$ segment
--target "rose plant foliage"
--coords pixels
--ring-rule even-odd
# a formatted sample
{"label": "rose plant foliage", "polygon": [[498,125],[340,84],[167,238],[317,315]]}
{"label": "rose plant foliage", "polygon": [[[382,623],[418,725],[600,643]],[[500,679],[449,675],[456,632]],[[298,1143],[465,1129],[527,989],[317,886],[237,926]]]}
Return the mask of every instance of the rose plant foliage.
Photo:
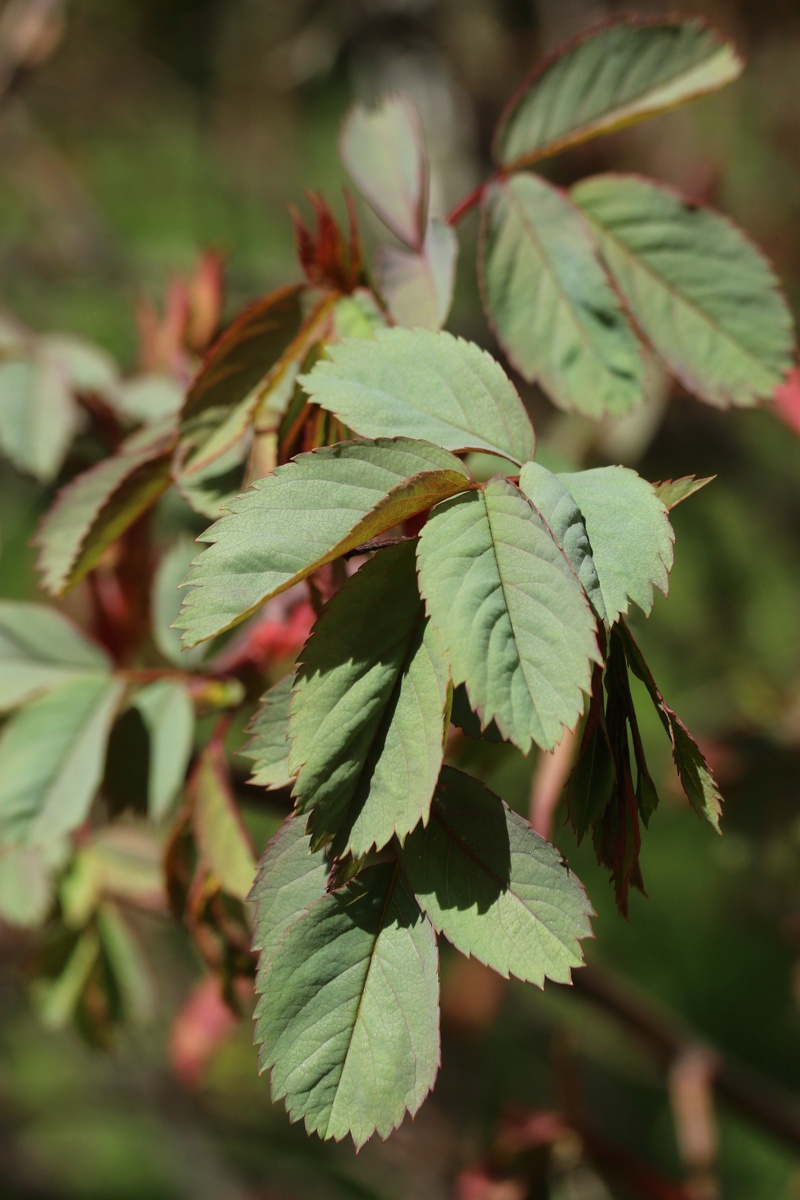
{"label": "rose plant foliage", "polygon": [[[674,541],[668,511],[708,481],[688,478],[651,484],[623,465],[561,473],[538,461],[534,426],[505,368],[481,347],[443,331],[453,294],[460,218],[480,206],[479,287],[487,318],[508,364],[561,408],[595,418],[622,415],[645,401],[654,361],[703,402],[747,406],[772,397],[792,365],[792,321],[767,260],[726,218],[647,178],[602,174],[564,192],[532,168],[558,151],[699,97],[735,79],[742,67],[733,46],[700,22],[613,23],[563,49],[525,80],[496,127],[494,173],[444,220],[429,214],[425,149],[416,112],[398,95],[348,114],[339,144],[346,171],[391,237],[366,269],[352,205],[346,232],[318,197],[313,228],[294,215],[303,280],[255,301],[214,340],[219,314],[218,264],[208,255],[190,282],[174,285],[165,318],[143,322],[143,372],[125,379],[103,353],[72,338],[36,337],[7,319],[0,330],[0,448],[45,485],[63,476],[76,433],[89,427],[107,450],[62,487],[37,536],[41,584],[54,598],[84,586],[97,614],[90,636],[54,606],[5,601],[0,606],[0,703],[8,715],[0,734],[0,903],[5,919],[31,925],[50,919],[55,895],[65,949],[39,992],[44,1017],[135,1015],[149,1007],[120,901],[167,885],[170,901],[234,1003],[257,951],[255,1028],[260,1064],[292,1117],[326,1138],[385,1136],[424,1101],[439,1068],[438,939],[507,976],[568,984],[590,931],[591,903],[559,852],[458,763],[464,736],[548,752],[583,722],[566,802],[577,838],[590,835],[625,915],[631,886],[641,889],[640,838],[659,801],[642,749],[629,679],[642,682],[669,737],[679,781],[696,812],[717,830],[722,800],[700,748],[660,692],[625,620],[632,605],[649,615],[656,589],[666,594]],[[293,808],[257,863],[237,799],[236,774],[249,759],[253,784],[291,797]],[[198,553],[185,536],[172,540],[153,566],[154,515],[168,502],[212,520]],[[145,768],[134,798],[114,776],[114,741],[135,727]],[[164,862],[114,817],[129,805],[147,808]]]}

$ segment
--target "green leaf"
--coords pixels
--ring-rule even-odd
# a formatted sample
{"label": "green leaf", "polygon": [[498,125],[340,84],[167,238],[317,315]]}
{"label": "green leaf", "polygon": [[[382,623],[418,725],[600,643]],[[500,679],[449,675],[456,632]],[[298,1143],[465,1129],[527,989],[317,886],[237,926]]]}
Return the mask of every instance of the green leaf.
{"label": "green leaf", "polygon": [[231,505],[231,515],[224,516],[200,539],[212,543],[198,559],[186,583],[194,585],[184,602],[177,626],[187,631],[184,641],[190,645],[228,629],[254,612],[263,602],[310,575],[314,570],[450,495],[474,485],[462,463],[447,452],[424,442],[400,438],[342,443],[303,454],[255,484]]}
{"label": "green leaf", "polygon": [[158,1006],[154,983],[149,965],[132,931],[115,903],[105,900],[97,910],[97,929],[100,939],[100,947],[106,966],[109,971],[123,1019],[135,1025],[142,1025],[151,1021]]}
{"label": "green leaf", "polygon": [[513,484],[497,476],[482,490],[451,499],[437,508],[423,527],[418,549],[419,583],[430,616],[451,667],[455,684],[465,682],[471,705],[478,713],[484,728],[493,718],[503,736],[527,753],[533,741],[550,750],[577,721],[583,709],[583,691],[589,691],[591,661],[599,661],[594,618],[578,579],[542,518]]}
{"label": "green leaf", "polygon": [[347,114],[340,140],[340,154],[348,173],[380,219],[406,245],[416,248],[421,244],[426,226],[427,191],[427,170],[422,133],[417,112],[407,99],[399,95],[385,97],[372,110],[358,104]]}
{"label": "green leaf", "polygon": [[733,45],[700,21],[659,21],[636,23],[626,20],[577,39],[546,61],[525,81],[503,115],[495,138],[495,160],[507,170],[513,170],[600,134],[611,132],[716,90],[737,78],[744,66]]}
{"label": "green leaf", "polygon": [[601,619],[605,619],[606,613],[602,592],[586,528],[578,505],[562,480],[538,463],[527,463],[522,469],[519,480],[520,489],[541,513],[575,571],[594,610]]}
{"label": "green leaf", "polygon": [[0,735],[0,835],[14,844],[32,846],[49,844],[85,821],[102,777],[106,746],[111,725],[124,689],[124,683],[107,678],[73,680],[33,702],[7,721]]}
{"label": "green leaf", "polygon": [[253,440],[249,429],[246,434],[215,458],[189,471],[178,471],[175,485],[192,510],[202,516],[216,520],[236,497],[243,491],[245,474]]}
{"label": "green leaf", "polygon": [[78,583],[97,563],[106,549],[144,512],[151,507],[170,484],[170,468],[174,434],[169,429],[144,431],[127,440],[113,457],[101,461],[62,488],[55,503],[42,521],[36,536],[39,553],[37,565],[42,577],[42,585],[51,595],[61,596]]}
{"label": "green leaf", "polygon": [[80,413],[63,373],[54,362],[40,352],[34,356],[9,357],[0,362],[0,449],[18,468],[31,474],[44,485],[53,481],[59,472],[80,423]]}
{"label": "green leaf", "polygon": [[558,406],[592,417],[628,412],[643,399],[644,370],[641,349],[620,302],[603,271],[591,232],[579,211],[561,191],[537,176],[525,174],[495,181],[484,193],[480,266],[482,292],[488,318],[512,363],[528,381],[538,381]]}
{"label": "green leaf", "polygon": [[478,780],[450,768],[443,769],[427,828],[416,828],[402,849],[402,863],[418,901],[436,928],[463,953],[474,957],[506,977],[511,974],[542,987],[546,977],[560,983],[570,983],[571,968],[583,965],[578,940],[592,935],[589,919],[593,912],[582,886],[555,849]]}
{"label": "green leaf", "polygon": [[387,324],[386,317],[377,302],[373,292],[365,288],[358,288],[351,293],[337,298],[332,315],[334,340],[342,340],[349,337],[371,337],[378,328],[385,328]]}
{"label": "green leaf", "polygon": [[586,527],[609,624],[613,624],[621,614],[627,613],[631,600],[647,615],[653,607],[653,585],[667,595],[668,573],[672,566],[674,534],[664,505],[656,496],[652,486],[630,469],[618,465],[558,476],[577,502]]}
{"label": "green leaf", "polygon": [[179,615],[182,595],[179,589],[188,572],[197,551],[196,542],[187,534],[181,534],[161,556],[154,575],[151,596],[151,614],[153,639],[160,653],[171,663],[184,670],[197,666],[204,656],[207,648],[205,646],[193,648],[182,647],[180,630],[172,628]]}
{"label": "green leaf", "polygon": [[654,492],[666,509],[670,510],[713,481],[717,476],[708,477],[699,479],[691,475],[674,480],[669,480],[653,484]]}
{"label": "green leaf", "polygon": [[308,827],[314,849],[332,839],[335,854],[362,856],[373,846],[380,849],[396,834],[401,840],[421,820],[426,821],[440,769],[450,710],[449,675],[427,620],[417,587],[414,543],[409,541],[383,549],[340,589],[328,603],[303,650],[294,685],[289,726],[291,773],[297,776],[293,791],[298,811],[310,813]]}
{"label": "green leaf", "polygon": [[261,699],[261,705],[248,727],[251,737],[239,753],[244,757],[253,760],[254,765],[249,783],[270,789],[288,786],[293,781],[289,768],[289,745],[288,741],[289,717],[289,705],[294,679],[292,672],[266,692]]}
{"label": "green leaf", "polygon": [[273,1099],[284,1099],[291,1120],[304,1119],[307,1130],[338,1141],[349,1133],[358,1148],[376,1131],[383,1139],[401,1122],[406,1112],[416,1113],[434,1082],[439,1062],[438,995],[438,959],[434,929],[420,911],[396,863],[387,863],[366,871],[344,888],[311,905],[281,939],[259,984],[255,1038],[261,1045],[260,1069],[272,1069]]}
{"label": "green leaf", "polygon": [[37,928],[45,922],[52,906],[54,895],[52,870],[40,847],[22,847],[3,844],[0,848],[0,920],[9,924],[26,928]]}
{"label": "green leaf", "polygon": [[672,372],[688,389],[715,406],[748,406],[771,396],[792,365],[793,321],[772,268],[758,249],[727,219],[659,185],[633,176],[600,176],[579,185],[572,194],[595,230],[606,265],[638,326]]}
{"label": "green leaf", "polygon": [[255,878],[256,862],[249,836],[242,821],[231,788],[228,767],[222,749],[215,743],[209,743],[199,759],[188,784],[193,827],[200,855],[225,891],[243,901],[247,899]]}
{"label": "green leaf", "polygon": [[25,703],[38,694],[51,690],[65,682],[87,676],[107,675],[111,669],[111,662],[103,650],[60,612],[40,604],[2,600],[0,604],[0,711],[5,711]]}
{"label": "green leaf", "polygon": [[521,463],[534,456],[534,432],[517,392],[497,362],[475,344],[432,330],[395,328],[376,332],[371,339],[351,339],[330,347],[327,354],[301,382],[311,398],[365,437],[379,437],[397,434],[424,439],[452,451],[484,450]]}
{"label": "green leaf", "polygon": [[169,375],[154,373],[146,373],[119,382],[113,393],[113,406],[120,413],[139,423],[148,424],[176,417],[184,402],[184,388],[177,379]]}
{"label": "green leaf", "polygon": [[379,247],[376,262],[376,277],[380,291],[394,320],[400,325],[438,330],[445,324],[453,299],[458,243],[453,228],[436,219],[429,221],[423,247],[417,251],[386,245]]}
{"label": "green leaf", "polygon": [[309,905],[325,897],[330,865],[323,850],[312,853],[310,839],[304,831],[305,820],[290,814],[270,841],[261,859],[249,898],[255,904],[253,950],[259,951],[259,992],[270,960],[287,929],[301,916]]}
{"label": "green leaf", "polygon": [[184,685],[174,680],[161,679],[143,688],[135,696],[133,704],[143,719],[149,738],[149,770],[147,804],[149,817],[156,822],[163,820],[168,814],[183,784],[193,745],[194,721],[194,707]]}

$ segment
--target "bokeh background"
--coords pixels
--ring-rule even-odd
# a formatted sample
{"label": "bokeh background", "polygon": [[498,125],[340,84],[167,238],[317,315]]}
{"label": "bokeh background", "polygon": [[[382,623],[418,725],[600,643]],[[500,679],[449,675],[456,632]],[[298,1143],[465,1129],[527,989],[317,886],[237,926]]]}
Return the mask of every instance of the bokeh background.
{"label": "bokeh background", "polygon": [[[326,1147],[291,1126],[257,1074],[249,1020],[231,1028],[195,1079],[176,1069],[174,1023],[202,971],[181,933],[153,914],[135,918],[153,967],[156,1008],[148,1022],[119,1030],[104,1049],[88,1046],[76,1030],[45,1029],[29,1005],[30,938],[8,928],[0,936],[0,1193],[3,1197],[129,1200],[294,1200],[301,1197],[484,1200],[724,1197],[728,1200],[796,1200],[800,1195],[799,1093],[800,1055],[800,435],[772,411],[719,413],[679,393],[661,397],[630,420],[598,428],[562,415],[525,389],[550,450],[583,462],[623,461],[653,480],[693,473],[719,478],[673,514],[678,546],[669,599],[633,627],[667,698],[703,742],[727,799],[721,840],[691,814],[671,782],[668,748],[654,719],[644,723],[650,756],[659,766],[663,802],[647,836],[642,861],[649,897],[633,896],[630,923],[616,916],[611,889],[587,845],[577,846],[558,809],[553,836],[586,886],[598,914],[585,985],[544,991],[501,982],[455,956],[444,958],[443,1066],[436,1093],[386,1145]],[[574,151],[544,169],[563,184],[600,169],[636,170],[668,181],[730,213],[771,255],[797,313],[800,296],[800,10],[797,0],[705,0],[623,5],[575,0],[275,0],[7,0],[0,8],[0,305],[37,330],[84,334],[133,368],[137,353],[136,304],[160,304],[172,273],[189,272],[203,248],[217,248],[227,259],[227,312],[297,276],[287,203],[302,203],[305,188],[323,192],[343,211],[337,134],[348,105],[388,90],[409,93],[420,111],[432,162],[432,212],[441,215],[486,173],[492,127],[511,90],[542,54],[599,19],[625,11],[703,15],[737,38],[749,62],[743,80],[715,97]],[[3,462],[0,466],[0,595],[30,598],[35,588],[30,538],[51,496]],[[536,1179],[537,1134],[530,1114],[557,1111],[585,1127],[598,1163],[622,1157],[614,1184],[604,1183],[568,1130],[556,1139],[545,1182]],[[464,225],[452,328],[492,348],[474,285],[474,223]],[[532,767],[513,751],[481,748],[472,767],[522,812],[528,806]],[[712,1045],[728,1062],[742,1094],[709,1096],[700,1045]],[[669,1191],[665,1179],[689,1174],[695,1191]],[[376,232],[362,209],[366,242]]]}

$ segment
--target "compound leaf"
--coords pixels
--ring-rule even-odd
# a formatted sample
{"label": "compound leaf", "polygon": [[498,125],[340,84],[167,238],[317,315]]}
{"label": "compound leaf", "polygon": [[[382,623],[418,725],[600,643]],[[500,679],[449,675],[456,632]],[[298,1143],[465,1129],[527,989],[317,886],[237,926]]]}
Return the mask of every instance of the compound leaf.
{"label": "compound leaf", "polygon": [[418,547],[419,587],[457,684],[465,682],[471,706],[477,711],[485,728],[493,718],[503,736],[527,753],[533,741],[550,750],[579,718],[590,681],[590,663],[598,659],[594,617],[578,579],[545,522],[518,489],[506,479],[496,476],[482,490],[448,500],[433,512],[422,531]]}
{"label": "compound leaf", "polygon": [[293,791],[298,809],[309,814],[308,828],[314,848],[331,839],[336,855],[363,856],[373,845],[380,849],[396,834],[401,840],[421,820],[425,823],[441,765],[450,707],[449,676],[425,614],[417,586],[413,541],[384,548],[338,591],[326,607],[302,653],[294,685],[289,726],[291,773],[297,776]]}
{"label": "compound leaf", "polygon": [[733,45],[722,40],[715,31],[699,21],[636,23],[626,20],[581,37],[544,62],[523,84],[502,117],[495,137],[495,159],[505,170],[513,170],[598,135],[624,127],[718,89],[737,78],[744,66]]}
{"label": "compound leaf", "polygon": [[443,769],[427,827],[416,828],[402,849],[402,863],[418,901],[436,928],[463,953],[474,957],[506,977],[511,974],[542,987],[546,977],[560,983],[570,983],[570,969],[583,964],[578,940],[592,935],[589,920],[592,910],[582,885],[566,866],[557,849],[533,831],[528,824],[479,781],[452,768]]}
{"label": "compound leaf", "polygon": [[406,1112],[415,1113],[434,1083],[439,1063],[438,958],[434,930],[417,905],[397,863],[386,863],[361,873],[356,880],[314,904],[290,926],[274,952],[259,983],[255,1038],[261,1044],[260,1069],[272,1069],[272,1097],[284,1099],[291,1120],[304,1119],[307,1130],[338,1141],[349,1133],[358,1148],[375,1132],[385,1138],[402,1120]]}
{"label": "compound leaf", "polygon": [[562,192],[539,177],[528,173],[495,181],[484,194],[480,264],[482,292],[488,316],[511,362],[528,381],[538,380],[558,406],[592,417],[627,412],[643,399],[643,359],[639,345],[620,302],[603,271],[590,230],[579,211]]}
{"label": "compound leaf", "polygon": [[259,980],[264,977],[270,960],[287,928],[298,919],[309,905],[325,897],[330,865],[323,850],[311,852],[310,839],[304,830],[305,820],[295,815],[290,815],[269,842],[262,856],[249,898],[254,905],[254,925],[253,950],[259,953]]}
{"label": "compound leaf", "polygon": [[406,245],[415,249],[422,243],[426,222],[427,194],[427,170],[422,133],[417,112],[407,99],[401,96],[384,97],[378,106],[370,109],[358,104],[351,110],[345,121],[340,140],[340,153],[348,173],[380,219]]}
{"label": "compound leaf", "polygon": [[244,757],[253,760],[252,774],[249,783],[270,789],[287,786],[293,781],[289,768],[289,705],[294,679],[294,675],[290,673],[266,692],[261,699],[261,705],[248,727],[251,737],[239,753]]}
{"label": "compound leaf", "polygon": [[442,332],[396,328],[377,331],[372,339],[351,339],[328,348],[328,355],[300,380],[312,399],[365,437],[383,437],[397,433],[427,440],[452,451],[485,450],[521,463],[534,456],[534,432],[517,392],[497,362],[476,345]]}
{"label": "compound leaf", "polygon": [[2,600],[0,604],[0,711],[5,711],[25,703],[37,694],[51,690],[63,683],[86,676],[108,675],[111,669],[110,660],[98,644],[92,641],[76,626],[58,611],[41,604]]}
{"label": "compound leaf", "polygon": [[600,176],[580,184],[572,193],[597,235],[604,260],[638,326],[672,372],[687,388],[711,404],[746,406],[771,397],[791,366],[794,342],[792,318],[774,274],[763,254],[727,219],[659,185],[634,176]]}
{"label": "compound leaf", "polygon": [[428,224],[423,246],[418,251],[387,245],[379,247],[376,262],[376,277],[380,291],[394,320],[400,325],[438,330],[445,324],[453,299],[458,243],[454,230],[442,221],[433,218]]}
{"label": "compound leaf", "polygon": [[257,482],[231,505],[231,513],[218,520],[200,539],[212,543],[197,560],[186,582],[194,585],[183,604],[177,626],[186,631],[184,642],[193,645],[233,626],[270,598],[310,575],[314,570],[450,495],[474,485],[464,465],[446,451],[424,442],[398,438],[342,443],[304,454]]}

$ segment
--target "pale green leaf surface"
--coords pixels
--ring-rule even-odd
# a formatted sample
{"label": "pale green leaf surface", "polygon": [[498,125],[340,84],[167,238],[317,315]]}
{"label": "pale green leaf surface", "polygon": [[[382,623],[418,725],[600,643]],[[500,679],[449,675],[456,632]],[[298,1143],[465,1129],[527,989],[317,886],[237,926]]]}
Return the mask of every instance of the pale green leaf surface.
{"label": "pale green leaf surface", "polygon": [[254,905],[254,926],[253,949],[259,952],[259,982],[263,979],[270,960],[284,933],[304,912],[309,905],[325,897],[330,865],[323,850],[312,853],[310,839],[304,830],[305,820],[295,815],[290,815],[269,842],[260,861],[249,899]]}
{"label": "pale green leaf surface", "polygon": [[49,844],[85,821],[102,777],[108,736],[124,687],[122,682],[106,678],[87,678],[70,682],[34,701],[7,721],[0,735],[0,834],[15,844],[31,846]]}
{"label": "pale green leaf surface", "polygon": [[458,246],[456,235],[452,228],[442,221],[433,218],[428,224],[423,247],[419,250],[410,250],[390,245],[380,246],[376,259],[376,277],[380,291],[394,320],[400,325],[438,330],[445,324],[452,304]]}
{"label": "pale green leaf surface", "polygon": [[158,1002],[155,985],[150,965],[131,928],[114,902],[106,900],[98,908],[96,917],[101,952],[114,981],[125,1022],[135,1025],[146,1025],[156,1013]]}
{"label": "pale green leaf surface", "polygon": [[195,513],[216,520],[243,489],[245,473],[253,441],[250,430],[216,457],[188,472],[177,472],[176,485],[180,493]]}
{"label": "pale green leaf surface", "polygon": [[10,358],[0,362],[0,449],[17,467],[31,474],[42,483],[51,483],[56,477],[80,423],[80,413],[63,373],[54,362],[40,354],[32,357]]}
{"label": "pale green leaf surface", "polygon": [[197,552],[196,542],[187,534],[181,534],[161,556],[154,574],[151,595],[151,615],[153,639],[160,653],[170,662],[182,669],[191,669],[203,659],[207,648],[203,646],[192,648],[182,647],[180,630],[172,628],[179,616],[182,594],[179,589]]}
{"label": "pale green leaf surface", "polygon": [[738,77],[743,64],[733,45],[700,21],[662,21],[637,24],[625,20],[581,37],[549,59],[527,79],[501,119],[495,142],[495,160],[507,169],[514,169],[595,136],[624,127],[718,89]]}
{"label": "pale green leaf surface", "polygon": [[573,497],[562,480],[539,463],[527,463],[522,469],[519,480],[519,488],[535,506],[544,518],[575,571],[597,615],[603,620],[606,616],[605,606],[588,536],[582,515]]}
{"label": "pale green leaf surface", "polygon": [[338,1140],[349,1134],[358,1148],[376,1131],[383,1139],[401,1122],[406,1112],[416,1112],[434,1083],[439,1063],[438,958],[434,929],[421,912],[396,864],[387,863],[366,871],[342,889],[311,905],[286,931],[260,981],[261,995],[256,1008],[255,1040],[261,1044],[260,1068],[272,1070],[272,1095],[284,1099],[291,1120],[304,1118],[307,1131]]}
{"label": "pale green leaf surface", "polygon": [[450,710],[449,676],[417,589],[414,543],[409,541],[381,550],[336,593],[323,612],[303,650],[294,685],[289,724],[291,773],[297,775],[293,791],[298,811],[309,812],[308,828],[314,847],[332,839],[335,854],[364,855],[373,845],[380,849],[396,834],[401,840],[421,820],[426,821],[441,763]]}
{"label": "pale green leaf surface", "polygon": [[446,497],[474,485],[462,463],[439,447],[408,438],[341,443],[304,454],[255,483],[201,539],[212,544],[198,558],[186,582],[193,586],[185,599],[177,625],[186,631],[184,642],[191,645],[226,630],[250,614],[266,600],[307,577],[312,571]]}
{"label": "pale green leaf surface", "polygon": [[239,754],[253,761],[252,773],[249,783],[270,789],[288,786],[292,781],[289,765],[289,704],[295,676],[291,672],[266,692],[261,699],[261,705],[248,727],[250,738]]}
{"label": "pale green leaf surface", "polygon": [[657,497],[652,486],[632,470],[618,465],[562,475],[558,476],[574,498],[582,514],[589,540],[609,624],[628,611],[630,602],[637,604],[646,615],[652,610],[655,586],[666,595],[668,590],[668,573],[672,566],[674,535],[664,504]]}
{"label": "pale green leaf surface", "polygon": [[379,306],[372,291],[365,288],[357,288],[351,293],[338,298],[332,311],[332,317],[334,340],[341,340],[350,337],[371,337],[377,329],[386,327],[387,323],[386,316]]}
{"label": "pale green leaf surface", "polygon": [[256,871],[256,861],[249,836],[242,821],[231,788],[227,763],[219,746],[211,742],[199,759],[190,779],[189,790],[193,827],[201,856],[224,890],[242,901],[246,900],[251,889]]}
{"label": "pale green leaf surface", "polygon": [[400,435],[424,439],[452,451],[485,450],[521,463],[533,457],[535,446],[532,426],[516,391],[499,364],[475,344],[442,332],[394,328],[377,332],[372,339],[351,339],[328,348],[328,356],[300,380],[311,398],[365,437]]}
{"label": "pale green leaf surface", "polygon": [[719,407],[754,405],[758,400],[771,398],[791,366],[794,343],[792,318],[772,268],[764,256],[729,220],[661,186],[634,176],[599,176],[578,185],[572,194],[596,232],[605,262],[640,329],[668,367],[690,392]]}
{"label": "pale green leaf surface", "polygon": [[177,379],[172,376],[153,372],[139,375],[121,381],[114,390],[112,396],[114,407],[121,413],[135,421],[148,424],[177,416],[184,400],[184,389]]}
{"label": "pale green leaf surface", "polygon": [[503,736],[527,754],[532,742],[551,750],[566,729],[574,726],[583,711],[583,692],[589,691],[591,662],[599,660],[594,617],[578,579],[545,522],[514,484],[497,476],[482,490],[448,500],[433,512],[422,530],[418,550],[419,586],[457,685],[465,682],[471,705],[486,726],[493,718]]}
{"label": "pale green leaf surface", "polygon": [[399,239],[411,247],[419,247],[425,230],[427,201],[427,171],[422,133],[417,112],[406,98],[397,95],[384,97],[372,110],[359,104],[353,107],[345,120],[340,140],[340,154],[350,176],[380,219]]}
{"label": "pale green leaf surface", "polygon": [[674,480],[668,480],[653,484],[655,494],[668,510],[670,510],[713,481],[717,476],[701,478],[690,475]]}
{"label": "pale green leaf surface", "polygon": [[484,194],[480,268],[483,297],[489,319],[510,360],[528,381],[538,381],[558,406],[592,417],[627,413],[644,398],[644,368],[641,350],[620,302],[604,273],[589,226],[566,195],[544,180],[528,173],[495,181]]}
{"label": "pale green leaf surface", "polygon": [[477,959],[506,977],[511,974],[542,987],[546,978],[562,983],[570,982],[570,970],[583,964],[578,940],[590,936],[592,910],[583,887],[563,861],[557,849],[531,829],[530,825],[479,781],[454,769],[444,768],[426,828],[419,827],[409,836],[401,853],[402,863],[418,901],[437,929],[462,952]]}
{"label": "pale green leaf surface", "polygon": [[110,660],[100,646],[91,640],[76,626],[58,611],[41,604],[2,600],[0,604],[0,711],[8,710],[24,703],[39,693],[46,692],[65,682],[85,676],[107,675],[111,668]]}
{"label": "pale green leaf surface", "polygon": [[62,971],[53,979],[40,979],[35,982],[32,996],[37,1013],[44,1027],[50,1030],[63,1028],[74,1019],[76,1010],[98,960],[100,952],[99,938],[95,929],[89,926],[80,936]]}
{"label": "pale green leaf surface", "polygon": [[0,922],[27,928],[35,928],[44,923],[52,906],[54,896],[53,873],[40,848],[3,845],[0,849]]}
{"label": "pale green leaf surface", "polygon": [[150,818],[158,822],[167,816],[183,784],[193,745],[194,723],[194,707],[185,686],[175,680],[163,679],[147,685],[136,694],[133,704],[143,719],[149,738],[149,768],[147,805]]}

